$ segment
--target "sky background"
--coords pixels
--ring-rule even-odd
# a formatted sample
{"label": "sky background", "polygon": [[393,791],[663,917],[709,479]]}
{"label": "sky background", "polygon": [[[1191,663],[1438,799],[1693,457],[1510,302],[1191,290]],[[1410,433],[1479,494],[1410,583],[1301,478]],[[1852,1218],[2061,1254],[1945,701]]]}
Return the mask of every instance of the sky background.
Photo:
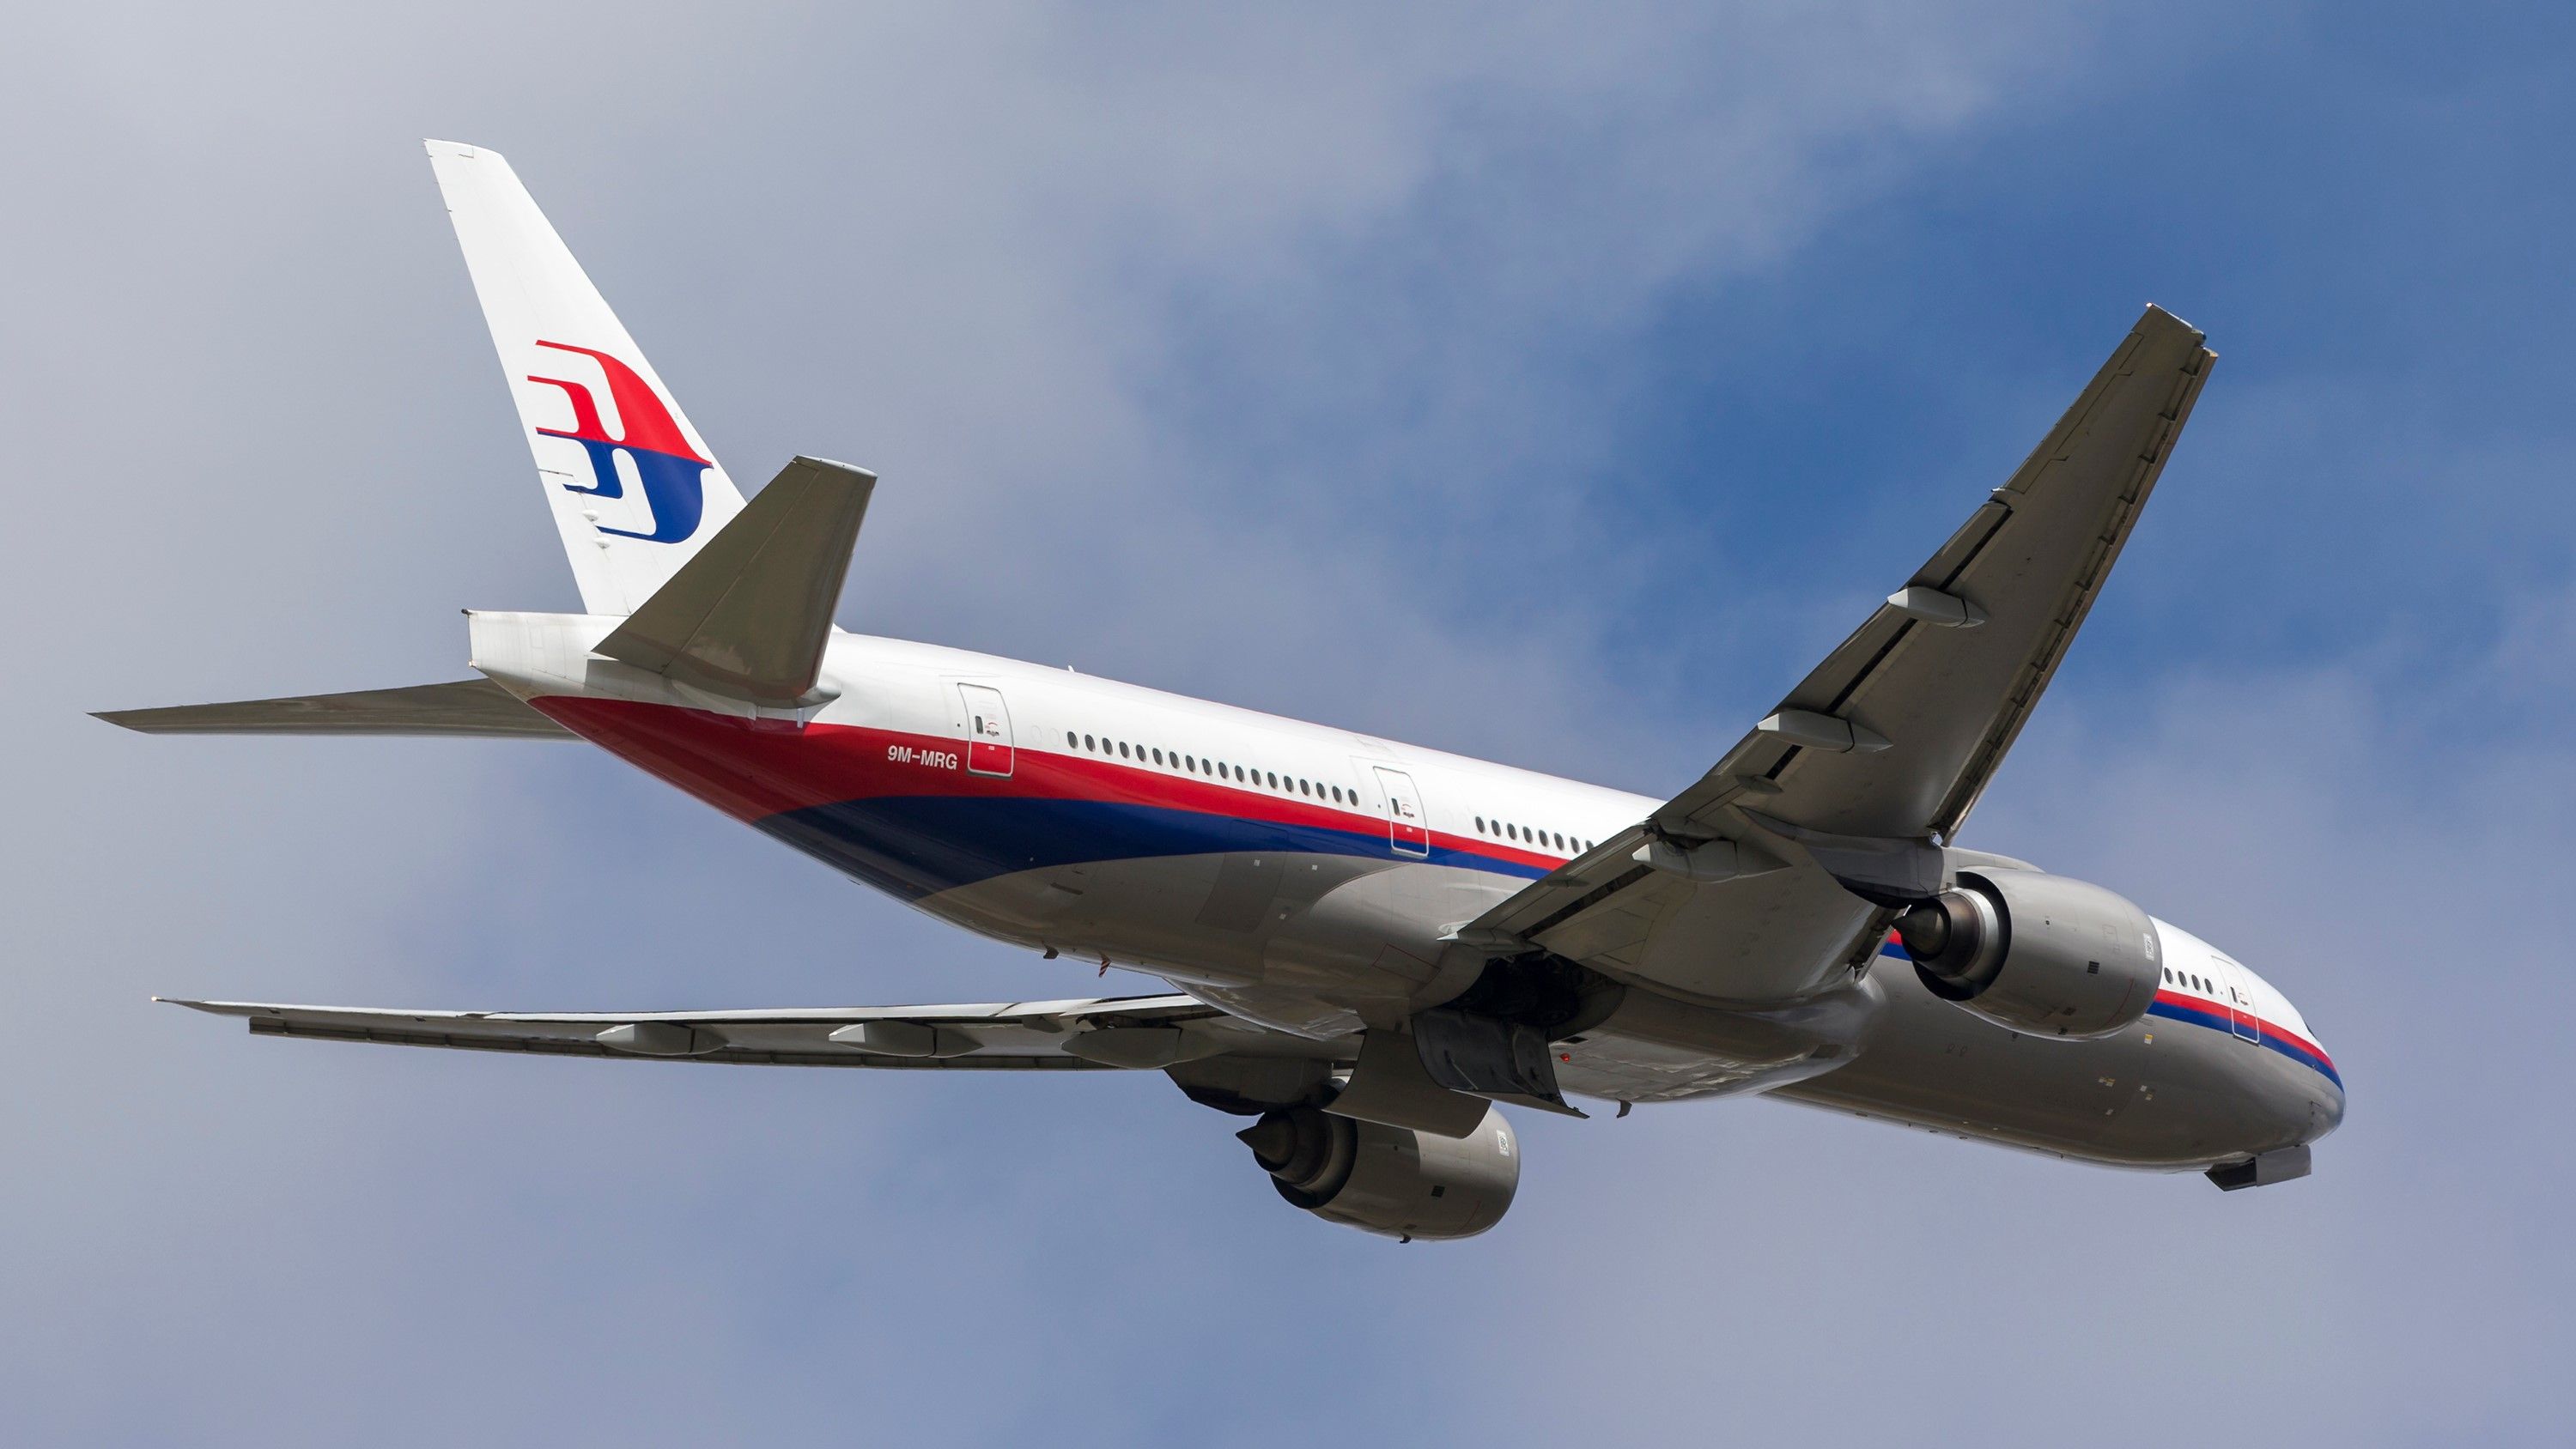
{"label": "sky background", "polygon": [[[1,418],[12,441],[0,1024],[0,1437],[22,1444],[675,1443],[797,1438],[1256,1446],[1355,1441],[2563,1444],[2575,1415],[2564,1081],[2576,628],[2570,17],[2544,6],[1902,3],[1776,7],[448,4],[25,7],[0,47]],[[573,608],[574,596],[418,139],[506,152],[699,425],[746,484],[811,451],[883,474],[840,618],[846,627],[1007,653],[1663,795],[1692,779],[2016,465],[2149,300],[2206,329],[2222,360],[2114,582],[1963,840],[2106,883],[2245,959],[2289,993],[2346,1071],[2352,1108],[2307,1181],[2254,1193],[2070,1165],[1751,1100],[1531,1121],[1521,1198],[1499,1230],[1466,1244],[1397,1246],[1287,1211],[1219,1118],[1149,1074],[1074,1079],[706,1070],[267,1042],[149,994],[506,1010],[806,1005],[1084,995],[1102,984],[919,917],[591,751],[510,743],[141,739],[83,710],[436,681],[464,673],[463,608]]]}

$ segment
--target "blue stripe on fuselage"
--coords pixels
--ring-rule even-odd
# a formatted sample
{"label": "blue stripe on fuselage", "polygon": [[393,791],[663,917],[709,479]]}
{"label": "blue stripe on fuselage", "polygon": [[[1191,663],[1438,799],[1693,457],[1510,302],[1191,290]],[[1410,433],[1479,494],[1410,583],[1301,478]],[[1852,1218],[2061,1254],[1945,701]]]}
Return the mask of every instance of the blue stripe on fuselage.
{"label": "blue stripe on fuselage", "polygon": [[1385,831],[1350,831],[1143,805],[1058,799],[913,796],[862,800],[798,809],[758,820],[760,830],[869,884],[909,901],[1018,871],[1132,859],[1249,852],[1322,854],[1406,864],[1444,865],[1534,880],[1548,869],[1433,845],[1427,855],[1395,852]]}
{"label": "blue stripe on fuselage", "polygon": [[[2146,1015],[2185,1023],[2235,1036],[2239,1035],[2229,1015],[2213,1003],[2210,1008],[2204,1009],[2160,998],[2150,1004]],[[2341,1079],[2331,1063],[2317,1056],[2300,1043],[2286,1039],[2263,1028],[2259,1021],[2252,1042],[2268,1048],[2323,1075],[2341,1089]],[[1880,955],[1908,962],[1912,959],[1897,942],[1887,941],[1882,944]]]}
{"label": "blue stripe on fuselage", "polygon": [[[2204,1008],[2160,999],[2150,1005],[2148,1015],[2195,1025],[2243,1038],[2225,1011],[2216,1007]],[[2259,1021],[2251,1040],[2319,1073],[2341,1088],[2341,1079],[2330,1063],[2320,1058],[2300,1044],[2263,1029]]]}

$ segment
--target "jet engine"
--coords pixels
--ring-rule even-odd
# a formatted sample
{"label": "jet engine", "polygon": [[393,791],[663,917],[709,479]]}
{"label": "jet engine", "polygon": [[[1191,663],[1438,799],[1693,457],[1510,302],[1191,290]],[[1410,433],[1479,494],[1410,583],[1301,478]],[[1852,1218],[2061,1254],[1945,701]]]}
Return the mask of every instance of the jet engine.
{"label": "jet engine", "polygon": [[1459,1140],[1333,1115],[1311,1106],[1270,1111],[1237,1136],[1251,1148],[1284,1200],[1328,1220],[1399,1239],[1459,1239],[1476,1235],[1499,1223],[1515,1195],[1520,1169],[1517,1139],[1499,1111],[1490,1107],[1471,1134]]}
{"label": "jet engine", "polygon": [[1927,989],[1979,1016],[2020,1032],[2049,1037],[2096,1038],[2119,1031],[2146,1013],[2161,979],[2160,947],[2154,924],[2137,906],[2108,890],[2081,881],[2032,871],[1960,872],[1956,888],[1914,906],[1897,919],[1894,926]]}

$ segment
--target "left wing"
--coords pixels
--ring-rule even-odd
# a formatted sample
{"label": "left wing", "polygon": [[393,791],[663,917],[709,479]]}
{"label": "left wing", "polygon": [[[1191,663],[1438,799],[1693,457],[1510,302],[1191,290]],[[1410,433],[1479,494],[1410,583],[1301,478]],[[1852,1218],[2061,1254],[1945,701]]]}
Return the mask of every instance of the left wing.
{"label": "left wing", "polygon": [[253,1034],[420,1046],[611,1058],[660,1058],[757,1065],[994,1070],[1161,1069],[1221,1056],[1330,1061],[1355,1058],[1358,1040],[1316,1041],[1257,1026],[1182,995],[1016,1003],[696,1012],[559,1014],[417,1011],[155,998],[209,1013],[246,1018]]}

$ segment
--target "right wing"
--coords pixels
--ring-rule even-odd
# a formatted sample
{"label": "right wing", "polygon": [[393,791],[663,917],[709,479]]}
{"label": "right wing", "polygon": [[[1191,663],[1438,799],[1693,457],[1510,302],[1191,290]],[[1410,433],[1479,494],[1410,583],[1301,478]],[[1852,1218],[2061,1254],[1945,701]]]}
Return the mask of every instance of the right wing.
{"label": "right wing", "polygon": [[446,683],[321,695],[287,697],[187,706],[101,712],[94,717],[125,728],[152,734],[246,734],[456,736],[571,740],[577,737],[488,679],[479,678]]}
{"label": "right wing", "polygon": [[1642,822],[1527,887],[1457,931],[1458,939],[1499,955],[1538,946],[1604,971],[1740,1003],[1786,1001],[1827,988],[1875,953],[1893,904],[1940,890],[1944,853],[2047,685],[2129,535],[2215,359],[2198,330],[2151,306],[2039,446],[1927,562],[1701,778]]}
{"label": "right wing", "polygon": [[208,1013],[245,1018],[255,1035],[607,1058],[658,1058],[755,1065],[993,1070],[1164,1069],[1221,1056],[1334,1062],[1355,1059],[1358,1040],[1314,1041],[1245,1022],[1184,995],[1016,1003],[696,1012],[555,1014],[427,1011],[161,999]]}

